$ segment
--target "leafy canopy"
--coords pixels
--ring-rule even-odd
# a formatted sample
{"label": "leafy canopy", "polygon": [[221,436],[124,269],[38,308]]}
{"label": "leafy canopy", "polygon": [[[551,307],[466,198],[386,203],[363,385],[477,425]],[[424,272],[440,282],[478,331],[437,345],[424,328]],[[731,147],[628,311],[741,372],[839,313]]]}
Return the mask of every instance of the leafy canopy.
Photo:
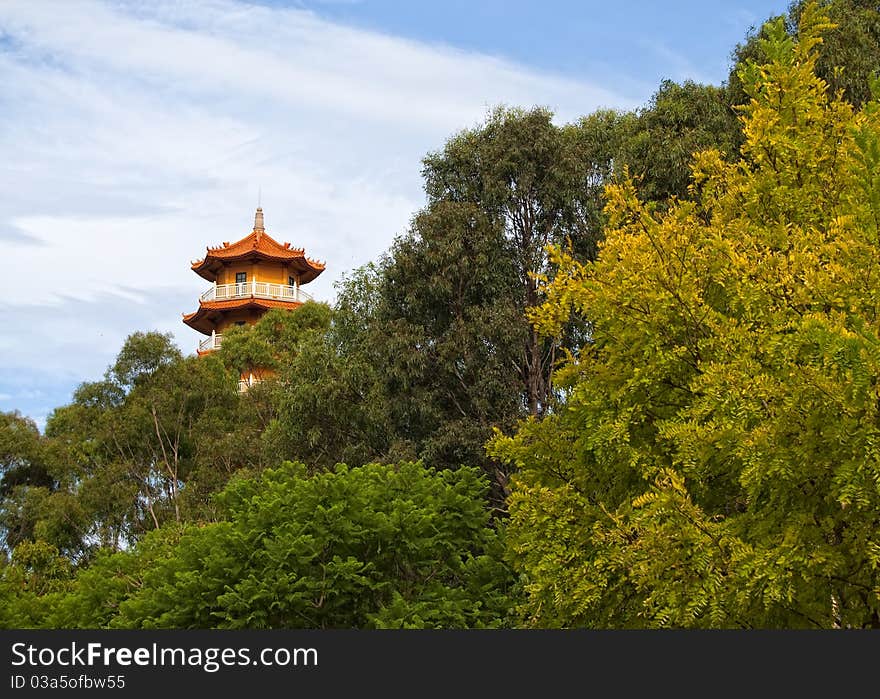
{"label": "leafy canopy", "polygon": [[311,475],[302,464],[286,463],[253,479],[234,479],[218,497],[225,518],[217,523],[180,528],[172,523],[149,534],[132,550],[99,556],[66,591],[44,598],[43,612],[34,624],[52,627],[239,628],[482,627],[505,624],[513,580],[508,567],[500,561],[501,545],[483,502],[488,484],[476,468],[437,472],[416,463],[346,467]]}
{"label": "leafy canopy", "polygon": [[789,36],[781,19],[766,26],[760,47],[767,62],[744,64],[739,75],[750,100],[741,114],[745,140],[739,162],[727,163],[717,150],[702,151],[694,159],[694,202],[680,201],[659,213],[642,204],[629,181],[607,188],[609,227],[597,263],[585,266],[558,248],[554,254],[560,270],[547,288],[548,300],[532,317],[543,333],[553,335],[574,315],[590,320],[593,343],[568,358],[556,376],[567,401],[542,422],[526,422],[514,437],[494,439],[492,453],[520,467],[511,501],[510,556],[527,581],[526,618],[538,626],[834,627],[880,626],[880,243],[880,104],[872,100],[857,112],[816,75],[817,52],[829,23],[813,4],[803,8],[798,37]]}

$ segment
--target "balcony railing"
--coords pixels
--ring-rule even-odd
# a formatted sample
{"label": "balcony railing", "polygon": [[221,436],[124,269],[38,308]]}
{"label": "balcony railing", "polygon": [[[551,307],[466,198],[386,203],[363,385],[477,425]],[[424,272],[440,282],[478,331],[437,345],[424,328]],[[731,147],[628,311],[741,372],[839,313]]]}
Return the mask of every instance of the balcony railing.
{"label": "balcony railing", "polygon": [[220,348],[222,343],[222,334],[211,333],[212,335],[199,343],[198,348],[199,352],[204,352],[216,350]]}
{"label": "balcony railing", "polygon": [[240,379],[238,382],[238,387],[239,393],[244,393],[250,388],[261,382],[261,380],[253,376],[251,373],[248,378],[244,379]]}
{"label": "balcony railing", "polygon": [[296,286],[263,282],[253,280],[248,282],[220,285],[214,285],[201,295],[200,299],[207,302],[228,300],[244,298],[258,298],[303,303],[313,300],[313,297]]}

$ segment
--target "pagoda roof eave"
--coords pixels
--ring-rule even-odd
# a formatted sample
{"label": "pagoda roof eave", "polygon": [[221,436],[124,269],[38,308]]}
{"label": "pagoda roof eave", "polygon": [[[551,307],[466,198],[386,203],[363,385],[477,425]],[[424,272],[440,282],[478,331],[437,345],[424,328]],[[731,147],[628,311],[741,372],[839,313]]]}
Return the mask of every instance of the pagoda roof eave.
{"label": "pagoda roof eave", "polygon": [[280,308],[294,310],[303,304],[299,302],[256,298],[246,298],[218,301],[200,301],[199,309],[192,313],[183,315],[182,321],[191,328],[205,335],[210,335],[216,324],[216,320],[223,316],[223,312],[236,309],[259,308],[265,310]]}
{"label": "pagoda roof eave", "polygon": [[268,254],[261,251],[250,251],[234,257],[213,255],[209,252],[204,259],[194,262],[191,267],[195,273],[210,282],[216,281],[219,272],[223,265],[255,259],[288,264],[299,273],[300,283],[304,284],[314,280],[325,270],[324,265],[315,262],[303,256],[294,256],[284,257]]}
{"label": "pagoda roof eave", "polygon": [[288,263],[295,267],[300,274],[301,283],[306,283],[317,277],[326,268],[324,263],[306,257],[303,248],[292,248],[289,243],[280,243],[264,232],[255,230],[235,243],[225,243],[221,246],[207,248],[205,258],[192,263],[192,270],[209,281],[215,281],[219,269],[225,264],[253,259],[262,259],[282,263]]}

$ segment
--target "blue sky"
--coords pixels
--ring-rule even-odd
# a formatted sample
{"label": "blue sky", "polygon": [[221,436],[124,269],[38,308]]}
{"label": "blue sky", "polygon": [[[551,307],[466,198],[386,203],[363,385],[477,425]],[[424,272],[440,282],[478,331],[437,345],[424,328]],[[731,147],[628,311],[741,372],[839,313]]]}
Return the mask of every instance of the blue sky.
{"label": "blue sky", "polygon": [[[467,50],[501,56],[533,67],[574,78],[597,77],[641,102],[662,79],[720,82],[727,76],[730,52],[751,26],[758,26],[771,15],[785,12],[789,2],[745,0],[693,0],[662,2],[631,0],[608,2],[565,0],[448,0],[444,2],[404,2],[400,0],[317,0],[297,3],[331,19],[370,30],[398,35],[429,43],[443,43]],[[265,2],[270,6],[281,6],[282,2]]]}
{"label": "blue sky", "polygon": [[194,310],[206,283],[188,268],[211,245],[240,238],[250,231],[259,190],[269,233],[327,262],[327,271],[308,288],[318,299],[333,302],[334,281],[384,252],[422,204],[420,158],[457,130],[476,125],[494,105],[549,106],[563,123],[601,108],[631,109],[646,103],[662,78],[719,83],[727,77],[731,51],[751,27],[786,9],[787,2],[746,0],[691,2],[444,1],[336,0],[242,2],[238,0],[57,0],[3,0],[0,4],[0,257],[5,262],[0,281],[0,411],[18,409],[42,425],[52,408],[68,402],[78,382],[99,379],[129,333],[139,330],[171,331],[182,350],[192,353],[200,336],[180,323],[181,314]]}

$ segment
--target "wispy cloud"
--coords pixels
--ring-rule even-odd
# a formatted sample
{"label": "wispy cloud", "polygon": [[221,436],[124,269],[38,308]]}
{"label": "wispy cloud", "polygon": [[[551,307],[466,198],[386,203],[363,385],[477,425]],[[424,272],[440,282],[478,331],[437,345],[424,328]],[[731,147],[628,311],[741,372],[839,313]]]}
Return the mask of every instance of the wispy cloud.
{"label": "wispy cloud", "polygon": [[0,241],[4,241],[8,243],[19,245],[43,245],[42,241],[22,230],[12,223],[0,223]]}
{"label": "wispy cloud", "polygon": [[[625,108],[635,105],[602,85],[550,75],[503,59],[337,25],[301,9],[265,7],[229,0],[130,2],[4,0],[0,5],[0,187],[0,256],[8,262],[0,279],[0,323],[10,332],[0,338],[6,366],[29,371],[104,368],[129,332],[156,327],[173,329],[184,350],[193,348],[196,334],[179,323],[181,312],[193,310],[204,283],[189,270],[189,262],[202,256],[205,245],[240,237],[249,232],[259,187],[270,234],[305,247],[308,255],[326,260],[329,268],[309,289],[320,299],[332,300],[332,283],[348,270],[380,255],[421,204],[420,158],[456,130],[476,124],[496,103],[553,107],[562,122],[604,106]],[[14,394],[0,376],[2,393]]]}
{"label": "wispy cloud", "polygon": [[682,53],[663,42],[640,37],[634,43],[652,56],[653,61],[659,60],[668,67],[669,73],[663,77],[677,81],[690,80],[710,85],[714,82],[712,77],[696,66]]}

